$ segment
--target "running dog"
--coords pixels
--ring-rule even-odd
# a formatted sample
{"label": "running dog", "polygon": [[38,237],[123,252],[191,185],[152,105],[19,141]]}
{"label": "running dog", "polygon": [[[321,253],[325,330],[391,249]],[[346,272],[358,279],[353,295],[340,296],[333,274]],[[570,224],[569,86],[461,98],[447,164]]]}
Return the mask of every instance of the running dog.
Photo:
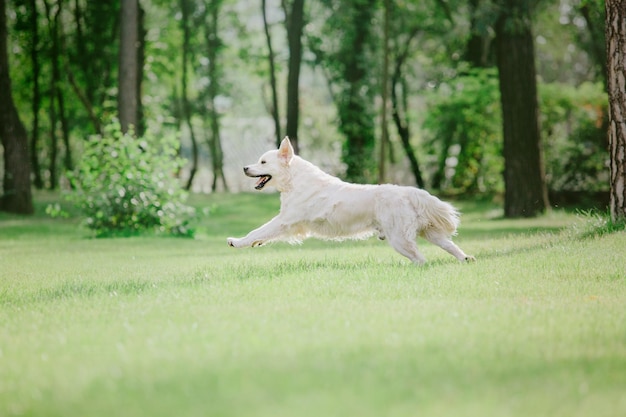
{"label": "running dog", "polygon": [[445,250],[462,262],[475,261],[474,257],[466,254],[451,240],[460,222],[459,213],[454,207],[423,190],[414,187],[391,185],[364,185],[348,183],[326,173],[311,163],[294,154],[294,150],[288,138],[284,138],[278,149],[266,152],[257,163],[242,168],[246,176],[258,178],[255,188],[260,190],[269,185],[274,187],[280,192],[281,205],[279,214],[267,223],[252,231],[242,238],[228,238],[226,243],[235,248],[259,246],[272,241],[285,241],[297,243],[311,236],[328,240],[365,239],[377,233],[380,240],[386,239],[395,250],[420,266],[427,261],[418,250],[416,238],[420,236]]}

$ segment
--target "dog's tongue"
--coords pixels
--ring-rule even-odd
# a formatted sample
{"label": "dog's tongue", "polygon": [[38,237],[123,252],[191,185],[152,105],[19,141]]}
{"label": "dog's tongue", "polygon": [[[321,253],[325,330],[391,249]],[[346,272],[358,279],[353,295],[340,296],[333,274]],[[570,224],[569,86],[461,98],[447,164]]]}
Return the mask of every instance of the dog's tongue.
{"label": "dog's tongue", "polygon": [[264,176],[260,176],[258,182],[257,180],[256,187],[257,187],[261,186],[264,181],[265,181],[265,177]]}

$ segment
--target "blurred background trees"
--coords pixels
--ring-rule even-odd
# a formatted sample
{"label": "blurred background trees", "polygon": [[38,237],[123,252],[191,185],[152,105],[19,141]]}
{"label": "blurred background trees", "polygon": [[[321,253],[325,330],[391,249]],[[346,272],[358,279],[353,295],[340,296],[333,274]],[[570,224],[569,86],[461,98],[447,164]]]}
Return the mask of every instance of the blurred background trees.
{"label": "blurred background trees", "polygon": [[[247,190],[240,167],[255,159],[285,134],[296,137],[300,154],[345,179],[360,182],[386,181],[417,185],[444,195],[503,197],[506,216],[532,216],[555,204],[608,195],[609,183],[608,122],[604,2],[600,0],[294,0],[258,0],[256,7],[248,0],[110,0],[5,0],[7,72],[16,114],[23,123],[28,152],[21,156],[35,188],[70,187],[66,173],[81,163],[89,138],[102,133],[115,119],[141,137],[176,137],[185,165],[176,172],[185,187],[198,192]],[[10,195],[13,167],[10,160],[13,141],[3,125],[3,201]],[[385,88],[388,92],[388,135],[383,135],[381,103]],[[6,106],[10,93],[3,81],[0,97]],[[387,83],[383,79],[384,61],[388,63]]]}

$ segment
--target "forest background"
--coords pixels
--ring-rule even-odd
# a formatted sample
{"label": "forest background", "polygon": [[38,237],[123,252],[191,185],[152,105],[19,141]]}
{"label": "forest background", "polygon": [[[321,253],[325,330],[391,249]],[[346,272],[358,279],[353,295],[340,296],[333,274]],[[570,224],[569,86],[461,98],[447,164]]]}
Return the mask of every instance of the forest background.
{"label": "forest background", "polygon": [[37,189],[70,188],[71,177],[85,173],[84,159],[93,138],[114,137],[127,131],[177,151],[184,162],[175,171],[186,189],[198,192],[250,190],[251,186],[241,172],[241,168],[287,135],[294,141],[299,153],[332,173],[355,182],[391,182],[416,185],[446,195],[504,197],[505,216],[533,216],[551,206],[571,202],[607,205],[609,186],[607,68],[604,1],[598,0],[350,0],[293,0],[252,2],[241,0],[112,0],[1,0],[6,11],[6,33],[10,80],[16,110],[27,132],[32,185]]}

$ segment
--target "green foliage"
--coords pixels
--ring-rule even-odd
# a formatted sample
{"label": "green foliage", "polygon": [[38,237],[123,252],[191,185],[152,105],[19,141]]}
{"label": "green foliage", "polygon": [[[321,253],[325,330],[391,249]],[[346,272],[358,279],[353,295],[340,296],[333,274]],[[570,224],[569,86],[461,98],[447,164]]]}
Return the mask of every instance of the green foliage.
{"label": "green foliage", "polygon": [[156,138],[147,133],[143,138],[136,138],[131,132],[123,134],[118,123],[114,122],[105,127],[104,135],[93,137],[88,143],[81,161],[76,170],[70,175],[73,188],[70,198],[86,218],[87,227],[93,230],[97,236],[126,236],[148,231],[186,236],[192,236],[194,231],[188,226],[193,213],[193,209],[183,204],[187,196],[175,175],[183,163],[177,156],[177,141],[171,138]]}
{"label": "green foliage", "polygon": [[604,213],[597,210],[584,210],[579,213],[580,222],[571,227],[572,232],[577,236],[582,237],[597,237],[626,230],[626,221],[622,219],[613,220],[609,212]]}
{"label": "green foliage", "polygon": [[[474,70],[438,88],[433,96],[424,124],[426,131],[426,151],[434,156],[428,168],[433,188],[460,193],[492,193],[502,191],[503,185],[501,173],[503,168],[500,102],[496,75],[492,69]],[[559,191],[599,191],[606,190],[608,183],[606,131],[607,98],[601,84],[584,83],[577,87],[556,83],[539,83],[540,114],[547,183],[550,190]]]}
{"label": "green foliage", "polygon": [[371,182],[375,177],[376,164],[374,156],[376,112],[374,106],[377,87],[376,70],[378,66],[376,54],[377,33],[371,25],[362,23],[372,21],[376,13],[376,2],[371,0],[357,0],[350,2],[337,2],[327,1],[323,2],[328,18],[324,21],[322,33],[310,35],[309,45],[317,60],[327,71],[337,110],[339,130],[345,138],[342,155],[342,159],[346,166],[346,179],[355,182]]}
{"label": "green foliage", "polygon": [[585,83],[577,87],[561,84],[539,84],[539,90],[541,105],[541,118],[546,164],[546,171],[549,188],[553,190],[584,191],[597,191],[606,190],[609,185],[607,163],[609,157],[607,147],[606,127],[607,107],[607,97],[601,84]]}
{"label": "green foliage", "polygon": [[497,75],[493,69],[481,70],[477,69],[469,72],[440,87],[431,98],[431,104],[423,126],[427,130],[426,148],[429,153],[437,156],[429,171],[433,172],[431,181],[433,188],[464,193],[499,192],[504,188],[501,173],[503,168],[500,107]]}

